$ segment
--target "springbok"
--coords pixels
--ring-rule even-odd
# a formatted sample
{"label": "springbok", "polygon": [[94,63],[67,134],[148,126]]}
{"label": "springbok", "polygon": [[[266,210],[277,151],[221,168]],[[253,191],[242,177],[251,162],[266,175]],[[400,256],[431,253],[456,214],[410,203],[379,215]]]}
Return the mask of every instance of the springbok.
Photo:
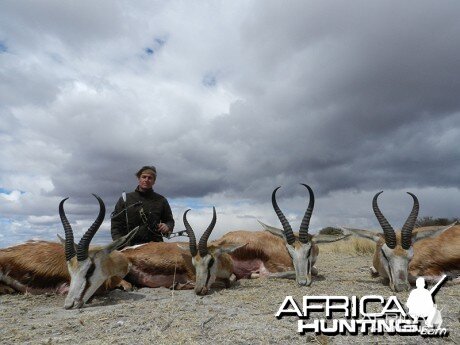
{"label": "springbok", "polygon": [[201,237],[197,247],[195,235],[193,230],[186,218],[190,209],[184,213],[183,220],[189,239],[189,247],[196,273],[195,293],[199,295],[205,295],[215,282],[223,284],[225,287],[229,287],[235,278],[233,271],[233,261],[229,254],[246,245],[246,243],[233,245],[216,245],[213,243],[207,244],[209,237],[216,223],[216,214],[215,207],[213,207],[213,217],[210,224]]}
{"label": "springbok", "polygon": [[374,213],[382,228],[383,234],[361,229],[342,228],[360,237],[374,241],[376,245],[371,273],[374,277],[380,276],[389,281],[390,288],[395,291],[405,291],[410,289],[410,283],[414,283],[417,276],[425,276],[429,280],[433,280],[445,273],[452,273],[460,268],[460,226],[453,224],[442,227],[430,227],[414,229],[419,209],[419,203],[417,197],[408,191],[413,200],[413,207],[401,230],[395,232],[380,210],[377,201],[378,197],[383,191],[374,196],[372,203]]}
{"label": "springbok", "polygon": [[303,286],[311,284],[311,275],[317,275],[317,270],[314,266],[319,253],[318,243],[332,242],[344,239],[349,236],[337,237],[337,236],[313,235],[308,233],[310,219],[314,208],[314,192],[307,184],[301,184],[308,189],[310,198],[308,206],[303,218],[298,237],[294,234],[289,223],[276,202],[276,193],[280,186],[272,192],[272,205],[282,225],[284,230],[269,226],[259,221],[266,231],[261,232],[243,231],[235,231],[227,233],[220,239],[213,242],[214,246],[235,245],[247,244],[230,254],[233,261],[233,271],[237,278],[255,278],[259,276],[264,276],[284,278],[295,278],[298,284]]}
{"label": "springbok", "polygon": [[183,220],[190,243],[176,242],[153,242],[124,248],[121,252],[132,264],[127,280],[138,286],[151,287],[169,287],[177,290],[194,288],[197,295],[206,295],[213,284],[229,287],[233,277],[232,260],[228,254],[245,244],[216,246],[206,243],[216,223],[216,212],[213,206],[213,217],[211,223],[201,237],[197,248],[195,233],[187,220],[188,209],[183,216]]}
{"label": "springbok", "polygon": [[186,242],[151,242],[123,248],[120,252],[128,259],[131,264],[131,268],[125,279],[138,287],[149,287],[151,288],[164,287],[176,290],[194,289],[195,283],[195,271],[190,253],[178,247],[182,245],[187,246]]}
{"label": "springbok", "polygon": [[114,241],[107,246],[89,251],[89,244],[105,218],[105,206],[103,200],[95,194],[93,194],[99,202],[100,210],[97,218],[80,240],[77,246],[74,244],[73,232],[64,212],[63,205],[68,198],[62,200],[59,205],[59,213],[65,232],[65,256],[69,273],[71,277],[69,291],[65,301],[64,308],[80,308],[96,291],[107,279],[115,280],[119,284],[123,277],[129,272],[130,266],[129,260],[122,254],[116,250],[124,245],[135,235],[139,228],[134,229],[126,235]]}
{"label": "springbok", "polygon": [[98,292],[116,287],[121,282],[121,278],[128,272],[129,266],[128,260],[114,249],[121,247],[135,235],[137,228],[125,236],[104,247],[89,248],[90,241],[102,223],[105,213],[105,207],[103,201],[98,196],[94,195],[99,201],[100,211],[96,220],[86,232],[77,246],[74,242],[72,229],[64,213],[63,205],[66,199],[62,200],[59,206],[59,212],[65,233],[65,240],[61,240],[62,244],[46,241],[29,241],[25,243],[0,250],[0,281],[2,285],[0,292],[7,293],[16,292],[36,294],[54,292],[60,294],[68,293],[64,305],[65,309],[74,308],[79,308],[100,288]]}

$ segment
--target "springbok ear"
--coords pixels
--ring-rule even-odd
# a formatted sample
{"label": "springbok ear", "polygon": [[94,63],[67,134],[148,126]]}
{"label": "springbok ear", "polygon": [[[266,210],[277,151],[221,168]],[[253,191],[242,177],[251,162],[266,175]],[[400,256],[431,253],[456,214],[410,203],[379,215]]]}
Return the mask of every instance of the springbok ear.
{"label": "springbok ear", "polygon": [[177,245],[181,250],[190,252],[190,249],[189,244],[183,243],[184,244],[178,243]]}
{"label": "springbok ear", "polygon": [[265,231],[267,231],[276,236],[285,239],[285,235],[283,230],[281,229],[270,226],[258,220],[258,221],[261,225]]}
{"label": "springbok ear", "polygon": [[358,229],[343,227],[338,227],[341,229],[346,233],[348,234],[350,233],[359,237],[369,239],[377,243],[382,237],[383,236],[379,233],[368,230]]}
{"label": "springbok ear", "polygon": [[247,243],[240,245],[241,244],[233,245],[226,245],[215,249],[215,254],[217,255],[221,255],[225,253],[231,253],[242,247],[246,246],[249,243]]}
{"label": "springbok ear", "polygon": [[64,247],[65,245],[65,240],[66,239],[62,238],[58,233],[57,236],[60,242]]}
{"label": "springbok ear", "polygon": [[346,239],[351,236],[351,234],[347,234],[342,236],[333,235],[329,235],[318,234],[314,235],[313,234],[312,241],[314,241],[316,243],[327,243],[334,242]]}
{"label": "springbok ear", "polygon": [[457,222],[451,224],[446,226],[442,226],[425,230],[420,229],[419,231],[414,231],[412,234],[412,244],[422,239],[428,238],[435,237],[439,235],[452,227],[456,225]]}
{"label": "springbok ear", "polygon": [[115,250],[121,249],[123,247],[134,237],[139,229],[139,226],[138,226],[132,230],[126,235],[117,239],[103,249],[106,253],[109,253]]}
{"label": "springbok ear", "polygon": [[[65,249],[65,240],[66,239],[62,238],[58,233],[57,236],[62,246],[63,245],[64,247]],[[77,244],[75,243],[74,242],[75,253],[77,249]]]}

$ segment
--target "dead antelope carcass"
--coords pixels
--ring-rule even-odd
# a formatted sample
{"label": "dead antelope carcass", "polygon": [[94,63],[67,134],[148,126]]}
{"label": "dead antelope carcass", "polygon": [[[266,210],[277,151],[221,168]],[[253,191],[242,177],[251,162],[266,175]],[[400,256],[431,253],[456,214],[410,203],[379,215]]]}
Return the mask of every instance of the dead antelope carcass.
{"label": "dead antelope carcass", "polygon": [[187,214],[190,210],[188,210],[184,213],[183,220],[189,239],[189,247],[192,258],[192,262],[195,268],[196,276],[195,289],[195,293],[199,295],[205,295],[215,282],[223,284],[225,287],[229,287],[234,278],[233,271],[233,263],[229,254],[241,247],[245,246],[246,244],[217,245],[213,243],[207,244],[210,235],[216,223],[216,212],[213,206],[213,217],[211,223],[201,237],[197,247],[195,235],[192,228],[186,218]]}
{"label": "dead antelope carcass", "polygon": [[193,289],[195,280],[195,271],[190,252],[180,249],[179,246],[187,246],[186,242],[150,242],[148,243],[122,248],[121,253],[131,262],[131,267],[129,272],[125,279],[138,287],[148,287],[152,288],[163,287],[179,290],[186,289]]}
{"label": "dead antelope carcass", "polygon": [[2,249],[0,249],[0,293],[14,293],[14,292],[35,294],[50,293],[66,293],[68,289],[70,278],[64,258],[64,249],[62,245],[56,242],[42,241],[28,241],[28,242]]}
{"label": "dead antelope carcass", "polygon": [[383,192],[379,192],[374,197],[372,203],[374,212],[383,230],[383,234],[361,229],[342,228],[360,237],[371,239],[376,243],[376,248],[371,269],[371,273],[375,276],[379,275],[388,280],[390,288],[395,291],[404,291],[410,289],[410,282],[414,282],[417,276],[428,275],[436,278],[446,272],[460,270],[460,226],[454,226],[421,228],[414,231],[415,224],[420,206],[417,198],[414,194],[407,192],[413,199],[413,206],[409,216],[400,231],[395,231],[383,215],[378,206],[377,202],[378,196]]}
{"label": "dead antelope carcass", "polygon": [[195,289],[196,294],[201,295],[206,294],[214,283],[222,283],[226,286],[229,286],[232,273],[232,262],[228,254],[243,245],[217,246],[206,243],[216,223],[216,215],[215,208],[213,208],[213,220],[202,236],[197,247],[195,234],[187,219],[188,210],[184,213],[183,220],[190,243],[172,242],[167,243],[159,242],[153,242],[125,248],[120,252],[133,264],[126,279],[139,287],[165,287],[177,289]]}
{"label": "dead antelope carcass", "polygon": [[65,300],[64,306],[66,309],[73,308],[80,308],[96,291],[108,279],[115,280],[118,284],[128,272],[130,267],[130,262],[125,256],[116,250],[126,244],[136,233],[138,228],[133,229],[130,233],[114,241],[107,246],[89,251],[89,244],[105,218],[105,206],[101,198],[93,193],[99,203],[100,209],[98,217],[85,233],[77,245],[74,244],[73,232],[64,211],[63,205],[67,198],[62,200],[59,206],[59,213],[65,232],[65,257],[70,275],[70,285],[68,294]]}
{"label": "dead antelope carcass", "polygon": [[133,232],[105,247],[88,248],[90,241],[102,222],[105,212],[105,208],[101,199],[97,195],[100,205],[100,211],[98,219],[88,230],[78,245],[74,244],[72,230],[64,213],[63,206],[65,199],[59,204],[59,211],[66,236],[62,244],[45,241],[29,241],[25,243],[0,250],[0,292],[15,292],[37,294],[52,292],[62,294],[69,292],[65,302],[65,308],[77,308],[83,305],[100,286],[102,290],[114,288],[119,282],[128,269],[128,262],[118,253],[113,251],[130,239],[137,229],[133,230]]}
{"label": "dead antelope carcass", "polygon": [[414,251],[414,255],[409,265],[409,270],[410,278],[414,279],[421,276],[430,281],[437,281],[442,275],[446,274],[452,278],[456,278],[456,282],[459,282],[460,268],[460,225],[456,223],[450,225],[441,227],[426,227],[415,229],[413,233]]}
{"label": "dead antelope carcass", "polygon": [[338,237],[334,236],[312,235],[308,233],[309,224],[314,206],[314,193],[308,185],[302,184],[308,189],[310,198],[308,206],[300,227],[299,236],[295,235],[289,223],[280,209],[276,201],[276,193],[280,186],[272,192],[272,201],[273,207],[282,225],[284,230],[269,226],[260,222],[266,231],[262,232],[242,231],[235,231],[227,233],[220,239],[212,243],[217,246],[246,244],[230,254],[233,261],[233,269],[237,278],[250,278],[260,276],[265,276],[290,278],[294,277],[299,285],[311,285],[311,274],[316,275],[318,270],[314,267],[319,251],[317,243],[331,242],[343,239],[348,236]]}

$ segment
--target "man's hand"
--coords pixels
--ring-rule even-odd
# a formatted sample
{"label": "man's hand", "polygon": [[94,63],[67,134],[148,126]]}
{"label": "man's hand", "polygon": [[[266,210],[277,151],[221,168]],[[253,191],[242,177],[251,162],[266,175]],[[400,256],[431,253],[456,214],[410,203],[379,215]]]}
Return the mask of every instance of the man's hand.
{"label": "man's hand", "polygon": [[163,234],[168,234],[170,231],[169,227],[164,223],[159,223],[158,226],[158,230]]}

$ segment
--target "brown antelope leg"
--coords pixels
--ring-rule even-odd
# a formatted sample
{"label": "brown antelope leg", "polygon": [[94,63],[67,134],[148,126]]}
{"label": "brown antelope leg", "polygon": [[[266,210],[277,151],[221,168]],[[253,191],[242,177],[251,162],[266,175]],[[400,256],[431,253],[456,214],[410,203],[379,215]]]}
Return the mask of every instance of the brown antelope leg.
{"label": "brown antelope leg", "polygon": [[125,280],[122,279],[118,285],[117,284],[117,288],[119,288],[125,291],[132,291],[133,289],[133,285]]}
{"label": "brown antelope leg", "polygon": [[132,284],[118,277],[115,276],[110,278],[105,282],[104,287],[103,289],[98,289],[98,293],[101,294],[106,293],[104,292],[108,291],[119,288],[125,291],[132,291]]}
{"label": "brown antelope leg", "polygon": [[213,288],[228,288],[231,286],[231,282],[229,278],[217,278],[215,282],[212,285]]}
{"label": "brown antelope leg", "polygon": [[237,278],[235,274],[232,274],[229,279],[230,284],[232,284],[236,282],[237,280]]}
{"label": "brown antelope leg", "polygon": [[43,294],[47,293],[54,292],[54,289],[38,288],[34,288],[26,285],[6,275],[4,275],[0,273],[0,277],[3,282],[4,286],[9,287],[7,288],[13,289],[14,292],[19,292],[25,294],[29,294],[34,295]]}
{"label": "brown antelope leg", "polygon": [[372,266],[370,268],[370,273],[372,278],[375,278],[379,276],[379,274],[377,270]]}
{"label": "brown antelope leg", "polygon": [[318,274],[318,269],[314,266],[312,266],[311,270],[311,274],[315,276],[319,275]]}
{"label": "brown antelope leg", "polygon": [[291,279],[296,279],[296,275],[295,271],[283,271],[279,272],[270,273],[267,278],[273,278],[286,279],[293,280]]}
{"label": "brown antelope leg", "polygon": [[1,284],[0,285],[0,295],[3,294],[11,294],[16,293],[16,290],[15,290],[11,287],[7,285]]}
{"label": "brown antelope leg", "polygon": [[176,282],[172,287],[171,285],[170,289],[175,290],[187,290],[194,289],[195,287],[195,283],[190,281],[185,282],[187,283],[182,283]]}

